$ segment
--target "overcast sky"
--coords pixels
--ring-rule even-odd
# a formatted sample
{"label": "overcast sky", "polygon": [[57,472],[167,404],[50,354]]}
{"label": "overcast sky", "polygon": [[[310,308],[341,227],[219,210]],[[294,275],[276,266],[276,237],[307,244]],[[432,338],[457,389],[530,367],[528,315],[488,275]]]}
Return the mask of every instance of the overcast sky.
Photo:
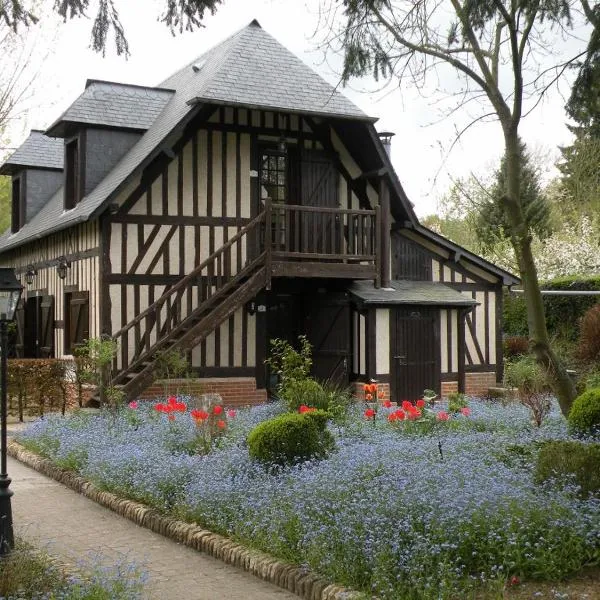
{"label": "overcast sky", "polygon": [[[22,121],[13,131],[12,145],[17,145],[31,128],[43,129],[53,122],[83,90],[86,79],[93,78],[154,86],[192,59],[256,18],[263,28],[331,83],[337,86],[339,58],[330,55],[326,57],[317,48],[320,38],[313,35],[319,23],[318,0],[226,0],[215,16],[206,17],[205,28],[173,37],[164,25],[157,22],[161,0],[119,0],[118,5],[132,54],[128,60],[117,56],[110,45],[104,58],[89,49],[91,21],[78,20],[54,29],[53,20],[47,20],[41,33],[31,33],[39,49],[50,46],[50,54],[43,63],[43,71],[37,79],[36,93],[26,121]],[[449,115],[436,90],[439,86],[451,87],[453,74],[449,72],[429,81],[431,88],[423,95],[407,86],[401,90],[393,84],[381,91],[373,81],[356,81],[342,91],[369,115],[379,118],[376,128],[396,132],[392,149],[393,164],[407,193],[420,216],[436,212],[438,199],[449,187],[453,178],[466,177],[472,172],[480,174],[495,167],[503,150],[499,123],[480,123],[472,127],[447,157],[457,131],[463,128],[469,117],[464,111]],[[557,158],[556,146],[569,142],[571,136],[565,126],[564,102],[569,87],[565,84],[562,90],[553,90],[523,122],[521,132],[529,147]]]}

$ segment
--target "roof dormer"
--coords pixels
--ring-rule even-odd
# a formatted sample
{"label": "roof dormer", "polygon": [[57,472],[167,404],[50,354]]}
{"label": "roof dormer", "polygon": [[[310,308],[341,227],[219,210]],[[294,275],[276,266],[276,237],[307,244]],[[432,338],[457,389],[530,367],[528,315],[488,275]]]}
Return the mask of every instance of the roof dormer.
{"label": "roof dormer", "polygon": [[85,196],[89,194],[135,144],[158,116],[172,95],[172,90],[93,80],[88,80],[85,90],[77,99],[46,132],[45,134],[64,139],[64,161],[65,165],[64,184],[64,209],[73,209]]}
{"label": "roof dormer", "polygon": [[63,148],[62,140],[58,140],[47,137],[40,130],[32,130],[25,141],[0,167],[0,175],[7,175],[12,177],[11,231],[14,233],[20,230],[24,224],[31,220],[57,191],[63,183]]}

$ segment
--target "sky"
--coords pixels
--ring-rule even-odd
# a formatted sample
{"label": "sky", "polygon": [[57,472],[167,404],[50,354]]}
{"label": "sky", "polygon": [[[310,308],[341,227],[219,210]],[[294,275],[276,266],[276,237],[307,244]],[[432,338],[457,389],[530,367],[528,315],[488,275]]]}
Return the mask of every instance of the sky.
{"label": "sky", "polygon": [[[30,129],[46,129],[83,91],[87,78],[156,86],[169,75],[256,18],[262,27],[333,85],[339,85],[340,57],[319,48],[323,36],[319,32],[319,0],[226,0],[215,15],[206,17],[203,28],[173,36],[157,18],[161,10],[161,0],[116,0],[132,54],[129,58],[117,57],[110,42],[105,57],[90,50],[91,20],[80,19],[64,24],[54,17],[42,19],[42,26],[28,33],[29,43],[34,49],[33,71],[35,78],[29,110],[11,128],[11,146],[18,146]],[[502,153],[502,135],[498,122],[476,123],[454,144],[457,135],[476,113],[460,109],[448,115],[448,105],[438,90],[458,88],[460,83],[451,69],[428,79],[426,89],[419,91],[410,85],[384,84],[368,79],[355,80],[340,90],[369,115],[378,118],[377,130],[395,132],[392,147],[392,161],[405,190],[420,217],[438,212],[440,199],[456,179],[474,174],[481,176],[496,169]],[[558,155],[557,146],[569,143],[571,136],[565,124],[564,104],[569,91],[567,81],[560,90],[553,88],[522,123],[521,132],[530,149],[544,156],[547,178],[554,173],[552,166]]]}

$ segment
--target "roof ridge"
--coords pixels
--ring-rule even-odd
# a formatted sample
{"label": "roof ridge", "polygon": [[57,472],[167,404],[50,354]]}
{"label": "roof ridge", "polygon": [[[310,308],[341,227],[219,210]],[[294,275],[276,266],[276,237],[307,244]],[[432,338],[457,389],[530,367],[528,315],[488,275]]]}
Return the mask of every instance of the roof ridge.
{"label": "roof ridge", "polygon": [[174,89],[157,86],[153,86],[136,84],[129,83],[105,80],[100,79],[88,78],[86,81],[84,89],[87,89],[90,85],[98,83],[99,84],[104,84],[114,86],[134,88],[157,91],[162,91],[174,93],[175,91]]}

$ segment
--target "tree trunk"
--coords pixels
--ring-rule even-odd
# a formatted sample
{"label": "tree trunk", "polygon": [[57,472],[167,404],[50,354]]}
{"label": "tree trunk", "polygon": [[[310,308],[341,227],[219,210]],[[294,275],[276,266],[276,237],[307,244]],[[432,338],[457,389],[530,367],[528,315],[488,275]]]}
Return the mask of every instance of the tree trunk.
{"label": "tree trunk", "polygon": [[506,158],[506,188],[503,200],[507,217],[511,226],[511,239],[519,267],[527,310],[530,350],[538,362],[547,372],[549,382],[558,400],[562,413],[567,417],[576,394],[576,389],[573,381],[550,345],[546,324],[544,307],[531,246],[531,238],[519,200],[521,171],[519,147],[519,139],[516,128],[504,128]]}

